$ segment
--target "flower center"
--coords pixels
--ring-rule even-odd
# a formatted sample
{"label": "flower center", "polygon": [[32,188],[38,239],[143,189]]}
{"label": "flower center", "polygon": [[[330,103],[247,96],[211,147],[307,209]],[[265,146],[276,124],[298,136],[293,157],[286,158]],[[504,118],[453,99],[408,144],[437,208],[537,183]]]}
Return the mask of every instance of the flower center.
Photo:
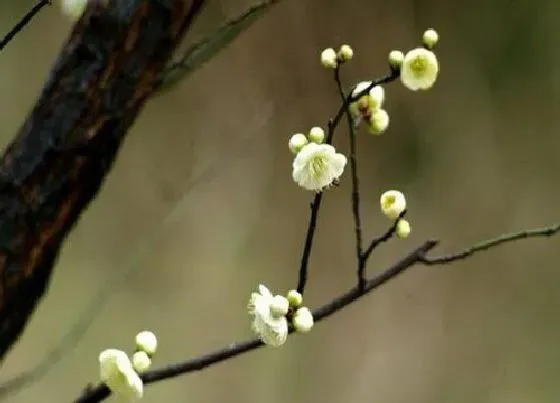
{"label": "flower center", "polygon": [[310,167],[311,175],[315,178],[317,178],[322,175],[325,170],[327,166],[327,162],[325,156],[321,155],[317,155],[312,159],[310,163]]}
{"label": "flower center", "polygon": [[417,56],[411,64],[411,69],[414,73],[416,76],[420,76],[424,74],[426,69],[426,62],[424,58],[420,56]]}
{"label": "flower center", "polygon": [[395,204],[396,200],[396,197],[392,195],[388,196],[387,196],[384,204],[386,209],[390,208],[391,206]]}

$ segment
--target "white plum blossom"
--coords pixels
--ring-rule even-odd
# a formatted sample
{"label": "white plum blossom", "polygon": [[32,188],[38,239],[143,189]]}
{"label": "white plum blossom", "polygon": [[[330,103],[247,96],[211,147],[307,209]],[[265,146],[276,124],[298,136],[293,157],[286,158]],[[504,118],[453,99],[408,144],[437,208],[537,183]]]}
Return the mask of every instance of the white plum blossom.
{"label": "white plum blossom", "polygon": [[313,316],[310,310],[306,307],[302,307],[297,309],[292,319],[292,323],[296,331],[302,333],[307,333],[312,329],[314,322]]}
{"label": "white plum blossom", "polygon": [[417,48],[410,51],[405,55],[401,68],[400,78],[405,87],[413,91],[420,90],[427,90],[433,86],[437,78],[439,71],[439,65],[436,55],[431,51],[424,48]]}
{"label": "white plum blossom", "polygon": [[292,176],[293,180],[300,186],[308,190],[319,192],[330,185],[341,176],[347,163],[347,159],[343,154],[337,153],[334,147],[328,144],[323,144],[309,143],[303,147],[299,153],[294,157]]}
{"label": "white plum blossom", "polygon": [[248,309],[249,313],[252,317],[252,328],[264,344],[276,347],[280,346],[285,343],[288,335],[288,322],[285,315],[276,315],[272,308],[278,301],[264,285],[259,285],[258,292],[252,293],[248,304]]}
{"label": "white plum blossom", "polygon": [[107,349],[100,353],[99,357],[100,371],[100,378],[113,393],[125,400],[131,402],[138,400],[143,396],[143,383],[137,372],[135,371],[131,362],[126,353],[120,350],[114,349]]}
{"label": "white plum blossom", "polygon": [[383,193],[380,198],[380,204],[381,210],[388,218],[393,219],[397,219],[402,212],[406,210],[406,200],[404,195],[402,192],[395,190],[390,190]]}
{"label": "white plum blossom", "polygon": [[79,19],[85,10],[87,5],[88,0],[60,0],[62,12],[72,20],[76,20]]}

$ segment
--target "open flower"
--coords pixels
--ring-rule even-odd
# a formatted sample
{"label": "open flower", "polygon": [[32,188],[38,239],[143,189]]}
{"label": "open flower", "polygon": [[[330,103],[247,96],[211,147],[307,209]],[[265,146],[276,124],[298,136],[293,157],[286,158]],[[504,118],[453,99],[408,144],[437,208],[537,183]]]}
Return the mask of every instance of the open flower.
{"label": "open flower", "polygon": [[271,294],[267,287],[263,285],[258,286],[259,293],[252,293],[248,304],[249,314],[253,317],[252,326],[252,330],[256,333],[263,343],[276,347],[282,345],[286,341],[288,334],[288,322],[285,315],[279,315],[279,311],[278,307],[279,299]]}
{"label": "open flower", "polygon": [[140,399],[143,395],[143,383],[136,371],[135,371],[131,362],[126,353],[120,350],[114,349],[107,349],[100,353],[99,357],[100,369],[100,378],[114,394],[119,396],[127,401],[131,402]]}
{"label": "open flower", "polygon": [[409,89],[413,91],[420,90],[426,90],[432,87],[436,80],[438,75],[439,69],[438,61],[435,54],[431,51],[424,48],[417,48],[408,52],[405,56],[402,64],[400,77],[403,84]]}
{"label": "open flower", "polygon": [[342,175],[347,159],[344,155],[337,153],[334,147],[328,144],[321,144],[309,143],[303,147],[294,159],[292,176],[294,181],[300,186],[308,190],[320,192],[326,187],[330,185]]}
{"label": "open flower", "polygon": [[397,219],[402,212],[406,209],[406,200],[404,195],[402,192],[395,190],[390,190],[383,193],[380,198],[380,204],[381,210],[388,218],[393,219]]}

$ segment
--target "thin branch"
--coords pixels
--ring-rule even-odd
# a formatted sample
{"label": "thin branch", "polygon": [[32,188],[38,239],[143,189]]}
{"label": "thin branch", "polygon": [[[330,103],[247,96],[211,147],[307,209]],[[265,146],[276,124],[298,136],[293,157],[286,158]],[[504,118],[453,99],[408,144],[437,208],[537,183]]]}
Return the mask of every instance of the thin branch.
{"label": "thin branch", "polygon": [[[374,290],[396,277],[419,261],[425,254],[438,243],[434,240],[428,240],[394,264],[376,276],[366,281],[363,288],[356,286],[314,311],[313,315],[316,322],[322,321]],[[145,384],[148,384],[204,369],[210,366],[230,359],[247,352],[255,350],[263,346],[262,342],[256,338],[232,344],[222,349],[196,357],[192,359],[147,372],[141,376]],[[83,395],[73,402],[77,403],[93,403],[102,401],[110,395],[109,389],[105,385],[101,384],[96,387],[85,391]]]}
{"label": "thin branch", "polygon": [[322,200],[323,194],[322,192],[315,194],[315,195],[310,207],[311,209],[310,217],[305,239],[303,252],[300,264],[298,279],[297,291],[303,295],[307,280],[308,267],[309,259],[311,254],[314,235],[316,228],[316,224]]}
{"label": "thin branch", "polygon": [[18,33],[22,31],[41,10],[46,6],[51,4],[51,0],[40,0],[37,4],[24,15],[21,19],[0,41],[0,51],[2,51],[9,42],[11,42]]}
{"label": "thin branch", "polygon": [[[360,207],[360,197],[357,161],[356,141],[355,124],[349,109],[347,106],[346,111],[350,149],[350,161],[352,185],[351,197],[352,203],[352,212],[354,225],[354,229],[356,241],[356,255],[358,268],[357,270],[358,286],[363,289],[366,280],[365,275],[365,271],[366,261],[362,259],[362,231]],[[340,97],[343,103],[346,97],[340,75],[340,71],[337,67],[335,70],[335,80]]]}
{"label": "thin branch", "polygon": [[503,234],[497,237],[480,242],[453,254],[434,257],[424,257],[419,261],[426,265],[433,265],[444,264],[467,258],[477,252],[484,251],[501,244],[523,239],[537,237],[549,237],[560,231],[560,223],[558,223],[550,226],[516,232],[513,233]]}
{"label": "thin branch", "polygon": [[406,211],[405,209],[393,223],[392,225],[384,234],[377,238],[374,238],[370,243],[367,249],[363,253],[361,257],[362,261],[367,261],[374,250],[382,243],[386,242],[391,239],[396,232],[397,225],[399,220],[405,216]]}

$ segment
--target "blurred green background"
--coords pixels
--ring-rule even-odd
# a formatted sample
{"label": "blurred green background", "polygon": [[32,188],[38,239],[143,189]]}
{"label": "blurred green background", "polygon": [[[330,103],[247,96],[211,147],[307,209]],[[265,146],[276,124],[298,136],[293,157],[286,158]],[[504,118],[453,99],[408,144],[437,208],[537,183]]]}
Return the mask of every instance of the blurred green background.
{"label": "blurred green background", "polygon": [[[190,357],[251,336],[245,302],[260,281],[279,292],[295,285],[311,195],[293,185],[287,141],[292,133],[325,124],[339,106],[330,74],[319,65],[320,50],[350,42],[356,58],[343,70],[347,85],[386,73],[386,56],[391,49],[407,50],[418,45],[424,28],[435,27],[439,33],[440,78],[431,92],[413,94],[397,82],[387,88],[387,108],[391,116],[390,128],[383,136],[358,135],[365,231],[368,238],[383,231],[389,223],[378,211],[378,194],[391,187],[406,192],[413,232],[407,241],[395,241],[379,249],[370,262],[369,273],[380,270],[425,239],[433,236],[443,240],[438,252],[449,252],[495,234],[551,223],[558,219],[560,151],[560,54],[558,50],[560,3],[554,0],[445,1],[285,0],[226,50],[174,90],[151,101],[137,121],[101,193],[66,242],[47,294],[19,343],[1,367],[0,380],[34,367],[63,337],[91,304],[100,308],[85,337],[77,345],[69,344],[64,356],[41,381],[6,399],[11,402],[64,402],[76,397],[87,384],[98,380],[97,354],[107,347],[130,349],[137,330],[152,329],[159,335],[160,347],[153,364],[157,366]],[[560,397],[559,240],[554,238],[505,246],[448,267],[415,267],[403,276],[318,326],[309,335],[292,337],[282,349],[263,349],[198,373],[149,386],[144,402],[267,402],[498,403],[557,402]],[[28,114],[72,25],[53,7],[46,10],[0,54],[1,140],[6,145]],[[340,188],[327,193],[311,263],[307,304],[314,308],[354,284],[354,244],[350,212],[349,177],[346,173]],[[223,0],[211,3],[186,41],[193,41],[251,3],[244,0]],[[0,25],[5,33],[34,1],[1,1]],[[335,142],[347,151],[346,133],[341,129]]]}

